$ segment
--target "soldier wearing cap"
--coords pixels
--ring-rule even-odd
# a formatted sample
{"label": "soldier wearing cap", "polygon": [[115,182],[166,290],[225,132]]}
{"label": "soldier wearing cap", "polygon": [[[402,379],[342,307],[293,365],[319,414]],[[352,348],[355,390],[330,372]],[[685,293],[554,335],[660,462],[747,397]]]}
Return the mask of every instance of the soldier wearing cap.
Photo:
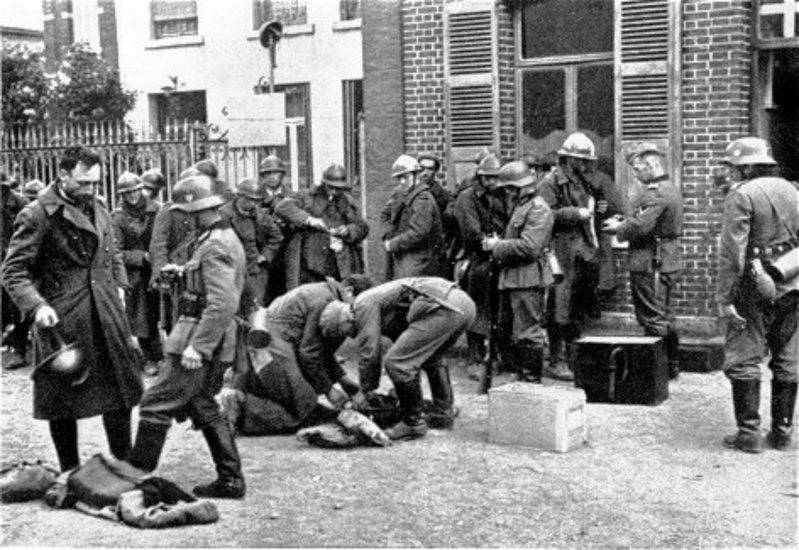
{"label": "soldier wearing cap", "polygon": [[137,437],[129,461],[133,466],[149,472],[156,469],[172,420],[191,418],[194,428],[202,431],[214,461],[218,476],[214,482],[194,487],[194,493],[201,497],[242,499],[246,491],[240,459],[233,435],[214,398],[221,389],[225,370],[234,361],[237,329],[235,318],[246,275],[246,262],[244,250],[234,231],[224,223],[218,210],[226,200],[212,192],[213,182],[205,175],[184,178],[175,186],[175,195],[181,198],[170,207],[185,212],[196,219],[200,233],[196,248],[187,264],[175,268],[185,282],[185,291],[181,299],[179,320],[166,340],[165,350],[168,355],[168,364],[142,399]]}
{"label": "soldier wearing cap", "polygon": [[499,276],[499,289],[505,296],[504,304],[510,307],[512,314],[512,336],[510,348],[504,351],[506,360],[516,367],[517,379],[524,382],[540,383],[544,364],[544,349],[546,338],[543,327],[545,290],[554,282],[546,254],[551,239],[554,217],[546,201],[537,194],[536,179],[523,161],[513,161],[500,168],[498,186],[505,188],[509,195],[513,209],[510,220],[502,238],[494,234],[483,239],[483,249],[489,252],[501,270]]}
{"label": "soldier wearing cap", "polygon": [[387,206],[388,215],[384,217],[386,229],[383,235],[384,248],[390,258],[393,269],[392,278],[399,278],[417,276],[440,276],[444,271],[441,260],[444,249],[443,228],[441,213],[427,185],[421,182],[419,177],[420,167],[416,159],[403,153],[395,162],[392,169],[392,175],[398,182],[398,186]]}
{"label": "soldier wearing cap", "polygon": [[153,376],[158,370],[157,366],[163,357],[163,352],[158,332],[159,308],[159,294],[150,287],[151,269],[148,249],[151,241],[155,218],[159,208],[158,204],[143,195],[143,183],[140,177],[130,172],[125,172],[117,180],[117,192],[120,199],[112,216],[114,235],[122,255],[128,277],[130,290],[126,304],[126,311],[133,335],[137,338],[146,360],[145,373]]}
{"label": "soldier wearing cap", "polygon": [[264,303],[269,304],[276,297],[283,294],[287,290],[286,281],[286,248],[291,239],[291,229],[282,217],[276,216],[276,207],[283,199],[293,197],[297,194],[285,187],[284,182],[287,172],[283,161],[275,155],[269,155],[262,160],[259,166],[259,183],[263,186],[265,195],[264,206],[266,212],[274,217],[283,234],[283,242],[270,265],[269,272],[269,283]]}
{"label": "soldier wearing cap", "polygon": [[594,196],[590,180],[597,158],[594,143],[583,133],[573,133],[567,137],[558,153],[558,166],[543,177],[538,187],[539,193],[553,211],[555,218],[552,240],[552,247],[564,273],[564,281],[549,294],[548,315],[548,331],[550,351],[550,376],[566,380],[573,380],[574,342],[580,335],[588,313],[594,307],[589,305],[595,301],[599,272],[597,259],[598,243],[594,222],[598,202]]}
{"label": "soldier wearing cap", "polygon": [[670,378],[676,378],[679,373],[679,338],[674,323],[671,301],[681,266],[681,249],[679,239],[682,234],[683,206],[680,190],[670,182],[664,167],[664,154],[656,145],[649,143],[639,143],[632,146],[626,154],[626,160],[631,166],[636,177],[646,187],[633,206],[633,214],[628,217],[616,216],[605,221],[602,230],[609,233],[615,233],[618,240],[629,243],[630,284],[637,320],[647,335],[663,337],[669,364]]}
{"label": "soldier wearing cap", "polygon": [[774,257],[772,251],[781,244],[783,250],[799,247],[799,194],[789,181],[776,176],[777,167],[768,143],[761,138],[745,137],[731,142],[727,147],[724,163],[728,168],[732,183],[725,197],[716,285],[716,296],[720,317],[726,321],[725,357],[724,372],[731,382],[737,433],[724,437],[724,445],[746,452],[759,453],[763,448],[759,411],[761,382],[760,365],[767,363],[772,372],[771,391],[771,428],[766,440],[775,449],[786,449],[791,445],[797,388],[799,333],[797,321],[799,301],[799,276],[789,280],[774,279],[774,296],[762,296],[758,291],[756,266],[769,266]]}
{"label": "soldier wearing cap", "polygon": [[323,172],[321,184],[281,200],[275,208],[275,212],[288,228],[290,235],[285,254],[286,285],[287,291],[305,283],[324,281],[327,276],[340,281],[352,274],[363,273],[364,267],[361,246],[369,231],[367,223],[361,215],[356,201],[349,192],[351,188],[344,166],[332,164]]}
{"label": "soldier wearing cap", "polygon": [[[114,237],[109,214],[95,196],[95,187],[101,176],[100,156],[80,145],[66,148],[59,162],[59,179],[48,187],[18,215],[2,270],[2,284],[23,315],[33,320],[34,362],[41,365],[33,374],[33,418],[49,421],[51,435],[62,471],[80,466],[77,420],[102,414],[111,454],[125,460],[130,450],[130,428],[131,410],[138,403],[142,388],[137,352],[133,347],[129,324],[124,309],[124,296],[128,280]],[[81,355],[79,380],[64,376],[46,366],[45,359],[60,348],[55,330],[66,342],[75,346]]]}
{"label": "soldier wearing cap", "polygon": [[239,181],[236,187],[236,198],[222,207],[219,214],[227,221],[236,233],[244,247],[247,264],[247,277],[244,292],[241,299],[241,312],[243,317],[248,318],[253,309],[266,306],[265,298],[269,280],[269,268],[281,247],[283,234],[275,219],[262,207],[265,195],[263,186],[257,179],[248,177]]}
{"label": "soldier wearing cap", "polygon": [[492,293],[498,290],[491,287],[498,282],[491,277],[491,252],[483,249],[483,240],[488,236],[504,234],[510,214],[502,192],[497,184],[501,163],[497,157],[492,154],[484,158],[478,166],[475,183],[459,194],[455,202],[454,214],[459,225],[462,251],[459,255],[461,260],[456,266],[456,279],[475,302],[477,306],[477,314],[474,322],[467,333],[467,340],[470,358],[468,369],[470,377],[477,378],[487,354],[486,341],[490,331],[490,302]]}
{"label": "soldier wearing cap", "polygon": [[[26,365],[25,359],[28,347],[28,334],[30,326],[20,315],[21,314],[3,288],[2,293],[2,327],[4,336],[2,344],[9,349],[3,355],[3,368],[9,370],[20,368]],[[0,260],[5,257],[12,234],[16,217],[29,202],[27,197],[15,191],[12,186],[12,182],[5,172],[0,172],[0,183],[2,191],[2,253]],[[6,329],[13,326],[7,334]]]}
{"label": "soldier wearing cap", "polygon": [[[359,378],[361,390],[354,398],[357,408],[368,401],[368,396],[378,388],[383,368],[391,379],[399,400],[402,420],[387,430],[386,434],[392,439],[413,439],[426,436],[428,426],[450,429],[458,412],[454,405],[454,397],[448,367],[441,361],[444,355],[470,326],[475,316],[475,306],[471,298],[451,281],[436,277],[420,277],[394,280],[364,291],[353,302],[351,316],[346,313],[348,306],[339,301],[331,302],[326,308],[320,321],[323,333],[343,333],[356,338],[360,351]],[[420,373],[422,369],[426,372],[432,396],[432,405],[424,412]],[[387,350],[380,344],[384,335],[394,342]]]}
{"label": "soldier wearing cap", "polygon": [[214,184],[213,189],[213,193],[222,197],[227,201],[231,201],[235,198],[235,194],[230,188],[227,182],[219,179],[218,169],[215,163],[209,159],[202,159],[194,164],[193,167],[199,172],[212,180]]}
{"label": "soldier wearing cap", "polygon": [[420,182],[426,185],[435,200],[441,215],[444,234],[444,247],[442,256],[440,260],[444,274],[447,278],[451,278],[451,273],[460,241],[456,242],[458,235],[458,225],[453,211],[449,206],[453,199],[449,190],[440,182],[438,177],[442,164],[441,158],[431,152],[422,152],[416,156],[420,167],[419,177]]}

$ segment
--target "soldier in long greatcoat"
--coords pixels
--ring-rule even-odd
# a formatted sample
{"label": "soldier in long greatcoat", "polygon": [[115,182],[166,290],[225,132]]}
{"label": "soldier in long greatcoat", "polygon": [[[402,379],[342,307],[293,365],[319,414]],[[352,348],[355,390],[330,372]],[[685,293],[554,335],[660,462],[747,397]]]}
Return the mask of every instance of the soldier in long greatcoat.
{"label": "soldier in long greatcoat", "polygon": [[109,214],[94,195],[95,184],[100,180],[100,160],[98,155],[82,147],[74,147],[66,150],[59,164],[60,179],[41,192],[38,198],[19,214],[2,271],[2,283],[23,314],[34,321],[34,360],[37,365],[57,349],[57,342],[52,331],[57,330],[66,342],[75,344],[82,355],[85,379],[68,377],[43,367],[34,371],[33,414],[35,418],[49,421],[51,434],[62,470],[68,470],[79,466],[77,419],[101,415],[112,454],[124,460],[130,449],[130,412],[142,395],[139,359],[133,345],[122,297],[128,283],[121,257],[115,243]]}

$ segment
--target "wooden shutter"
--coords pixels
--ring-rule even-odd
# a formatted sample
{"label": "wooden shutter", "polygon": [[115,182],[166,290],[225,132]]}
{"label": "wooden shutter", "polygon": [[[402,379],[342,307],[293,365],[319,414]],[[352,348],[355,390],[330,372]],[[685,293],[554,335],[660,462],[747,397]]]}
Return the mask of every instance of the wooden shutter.
{"label": "wooden shutter", "polygon": [[630,190],[633,176],[624,159],[624,152],[630,144],[639,141],[655,142],[669,152],[667,159],[669,173],[677,184],[681,185],[681,123],[679,55],[680,43],[680,0],[616,0],[615,50],[616,102],[616,181]]}
{"label": "wooden shutter", "polygon": [[455,185],[473,162],[476,155],[485,147],[499,149],[499,123],[497,18],[493,0],[467,0],[447,4],[444,13],[444,33],[445,98],[447,118],[446,131],[447,144],[448,176],[450,186]]}

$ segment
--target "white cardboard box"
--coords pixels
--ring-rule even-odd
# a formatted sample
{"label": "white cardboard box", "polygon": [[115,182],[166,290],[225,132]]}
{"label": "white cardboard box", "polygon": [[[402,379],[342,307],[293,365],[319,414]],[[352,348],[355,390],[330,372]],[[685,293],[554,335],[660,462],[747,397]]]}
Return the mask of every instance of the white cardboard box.
{"label": "white cardboard box", "polygon": [[587,430],[585,416],[586,395],[582,389],[518,382],[503,385],[489,390],[489,441],[495,443],[527,446],[548,451],[565,452],[581,446],[587,441]]}

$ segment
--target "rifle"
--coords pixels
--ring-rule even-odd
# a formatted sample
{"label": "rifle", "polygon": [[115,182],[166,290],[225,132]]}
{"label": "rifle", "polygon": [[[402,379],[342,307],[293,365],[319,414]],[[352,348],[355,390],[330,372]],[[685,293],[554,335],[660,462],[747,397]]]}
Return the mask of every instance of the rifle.
{"label": "rifle", "polygon": [[486,394],[491,387],[492,383],[492,374],[494,367],[497,362],[499,324],[499,310],[500,300],[498,288],[499,276],[499,267],[493,258],[490,264],[490,285],[489,308],[490,330],[489,339],[488,358],[483,365],[478,386],[478,394],[482,395]]}

